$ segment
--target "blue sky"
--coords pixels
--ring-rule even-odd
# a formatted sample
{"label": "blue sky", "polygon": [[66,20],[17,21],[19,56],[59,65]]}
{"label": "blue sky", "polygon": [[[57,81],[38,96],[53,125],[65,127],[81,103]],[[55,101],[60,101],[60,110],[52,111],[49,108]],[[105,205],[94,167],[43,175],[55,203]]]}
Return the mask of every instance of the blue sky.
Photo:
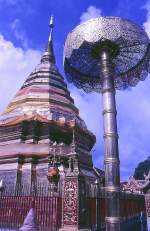
{"label": "blue sky", "polygon": [[[39,61],[42,53],[47,43],[49,31],[48,25],[50,14],[53,14],[55,19],[54,46],[57,64],[62,74],[63,72],[63,44],[68,33],[78,24],[92,17],[103,16],[118,16],[130,19],[143,26],[150,36],[150,1],[142,0],[81,0],[5,0],[0,0],[0,78],[1,82],[0,101],[0,111],[2,111],[19,88],[28,75]],[[150,156],[150,141],[149,143],[150,131],[150,76],[143,82],[139,83],[137,87],[123,92],[117,92],[118,123],[119,135],[119,145],[121,165],[121,178],[126,179],[133,174],[134,169],[139,162]],[[102,139],[103,131],[101,111],[101,96],[98,94],[86,94],[82,91],[77,89],[72,85],[68,84],[71,94],[74,98],[76,104],[79,108],[81,117],[86,121],[87,127],[97,135],[97,142],[93,150],[93,158],[96,166],[103,168],[103,141]]]}

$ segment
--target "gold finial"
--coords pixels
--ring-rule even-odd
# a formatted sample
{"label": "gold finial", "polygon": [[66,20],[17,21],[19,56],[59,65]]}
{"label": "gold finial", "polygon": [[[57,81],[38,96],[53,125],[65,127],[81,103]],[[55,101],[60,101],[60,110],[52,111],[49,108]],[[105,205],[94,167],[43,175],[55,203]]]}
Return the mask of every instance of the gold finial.
{"label": "gold finial", "polygon": [[50,20],[49,27],[50,25],[50,31],[49,42],[52,41],[52,36],[54,25],[54,19],[53,15],[51,15]]}
{"label": "gold finial", "polygon": [[50,28],[53,28],[54,26],[54,19],[53,15],[51,15],[50,20]]}

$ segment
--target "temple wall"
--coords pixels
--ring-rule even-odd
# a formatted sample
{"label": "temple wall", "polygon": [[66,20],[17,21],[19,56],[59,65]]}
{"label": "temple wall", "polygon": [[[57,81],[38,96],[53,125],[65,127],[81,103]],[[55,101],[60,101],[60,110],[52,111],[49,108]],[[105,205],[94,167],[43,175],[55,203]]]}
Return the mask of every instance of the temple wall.
{"label": "temple wall", "polygon": [[18,153],[22,153],[20,154],[26,156],[31,156],[31,154],[33,154],[41,157],[43,155],[47,155],[49,152],[49,144],[45,144],[39,143],[41,144],[25,143],[14,143],[16,144],[10,143],[12,144],[4,145],[0,145],[0,156],[5,157],[10,156],[11,158],[17,155],[18,157]]}
{"label": "temple wall", "polygon": [[11,163],[7,164],[1,164],[0,169],[0,180],[3,180],[5,185],[12,183],[10,184],[14,183],[15,185],[17,174],[17,165],[19,164],[15,163]]}
{"label": "temple wall", "polygon": [[29,184],[30,186],[31,182],[31,163],[24,163],[22,166],[22,178],[21,176],[22,180],[21,179],[22,183],[23,184]]}
{"label": "temple wall", "polygon": [[38,165],[37,163],[36,169],[37,183],[41,183],[47,185],[48,183],[47,177],[48,167],[48,163],[39,163]]}

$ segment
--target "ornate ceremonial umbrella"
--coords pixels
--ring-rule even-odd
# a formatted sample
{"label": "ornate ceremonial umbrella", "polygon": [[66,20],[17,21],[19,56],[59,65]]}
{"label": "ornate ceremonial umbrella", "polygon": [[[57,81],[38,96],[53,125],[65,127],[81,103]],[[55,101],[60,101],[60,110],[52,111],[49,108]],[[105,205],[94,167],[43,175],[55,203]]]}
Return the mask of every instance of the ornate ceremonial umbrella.
{"label": "ornate ceremonial umbrella", "polygon": [[90,20],[76,27],[68,36],[65,43],[64,52],[64,66],[67,77],[69,81],[74,83],[78,88],[82,88],[84,91],[89,92],[94,91],[102,93],[103,105],[104,140],[105,160],[105,180],[106,202],[106,231],[119,231],[121,222],[120,211],[120,172],[118,146],[118,138],[116,114],[115,89],[125,89],[131,86],[135,86],[140,80],[144,80],[150,70],[150,42],[148,37],[144,30],[132,22],[118,17],[102,17]]}

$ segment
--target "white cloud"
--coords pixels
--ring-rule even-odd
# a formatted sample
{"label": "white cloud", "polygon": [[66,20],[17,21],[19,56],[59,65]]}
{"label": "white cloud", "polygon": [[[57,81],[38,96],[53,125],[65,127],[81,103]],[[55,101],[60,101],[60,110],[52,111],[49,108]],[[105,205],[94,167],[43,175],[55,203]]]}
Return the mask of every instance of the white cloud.
{"label": "white cloud", "polygon": [[140,82],[137,86],[129,91],[123,91],[117,92],[117,101],[118,115],[118,119],[119,137],[120,135],[119,144],[121,164],[121,168],[122,178],[126,178],[133,174],[135,168],[138,164],[140,162],[147,158],[150,154],[149,138],[150,136],[150,125],[149,121],[150,115],[150,102],[149,97],[150,79],[149,75],[144,82]]}
{"label": "white cloud", "polygon": [[39,61],[41,56],[40,51],[31,49],[29,49],[25,51],[21,48],[18,48],[13,45],[10,41],[5,40],[3,36],[1,34],[0,36],[0,100],[1,98],[0,107],[0,111],[4,110],[4,109],[11,99],[21,86],[22,85],[24,81]]}
{"label": "white cloud", "polygon": [[82,119],[84,119],[86,123],[88,129],[93,132],[96,136],[97,141],[92,153],[93,158],[97,167],[103,168],[103,139],[102,141],[103,133],[102,115],[101,100],[101,95],[96,93],[92,93],[88,94],[84,93],[83,91],[78,89],[71,84],[68,84],[69,89],[71,93],[71,95],[74,99],[75,101],[75,105],[79,108],[79,112]]}
{"label": "white cloud", "polygon": [[22,26],[20,19],[16,18],[10,25],[10,27],[13,33],[16,38],[21,44],[21,45],[24,49],[28,49],[29,45],[31,41],[29,40],[27,35],[25,31]]}
{"label": "white cloud", "polygon": [[[121,163],[121,179],[128,179],[129,175],[133,175],[135,167],[137,166],[139,162],[147,158],[150,154],[149,138],[150,136],[150,125],[149,121],[150,115],[150,102],[149,98],[150,80],[150,76],[143,82],[140,82],[137,86],[129,91],[117,91],[116,97],[117,105],[117,110],[118,114],[117,118],[118,122],[119,140],[119,152]],[[69,86],[72,96],[75,100],[75,104],[79,107],[81,116],[85,121],[88,128],[95,134],[97,138],[97,142],[95,148],[95,152],[93,152],[94,162],[97,167],[103,168],[104,153],[103,150],[103,132],[102,109],[102,101],[101,94],[91,93],[93,94],[87,94],[81,91],[71,85]]]}
{"label": "white cloud", "polygon": [[32,13],[32,16],[34,12],[35,12],[33,7],[31,7],[30,2],[31,1],[21,0],[0,0],[0,9],[4,9],[2,8],[7,7],[7,10],[12,10],[9,12],[13,12],[13,16],[15,12],[16,13],[23,13],[24,17],[26,15],[31,15]]}
{"label": "white cloud", "polygon": [[146,21],[143,25],[145,30],[149,36],[150,38],[150,2],[146,2],[148,3],[143,7],[147,12],[146,19]]}
{"label": "white cloud", "polygon": [[90,19],[100,17],[102,12],[100,8],[96,8],[96,7],[91,5],[91,6],[88,7],[86,11],[87,12],[83,12],[80,18],[80,21],[81,23]]}

